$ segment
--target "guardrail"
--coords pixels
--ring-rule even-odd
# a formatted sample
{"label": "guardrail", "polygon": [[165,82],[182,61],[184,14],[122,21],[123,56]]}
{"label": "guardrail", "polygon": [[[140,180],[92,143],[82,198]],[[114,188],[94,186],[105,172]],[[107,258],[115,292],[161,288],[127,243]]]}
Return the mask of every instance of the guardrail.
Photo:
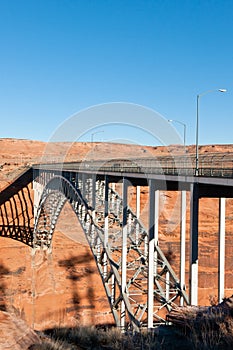
{"label": "guardrail", "polygon": [[[150,174],[173,175],[195,176],[196,169],[195,168],[195,156],[191,155],[191,156],[158,157],[154,158],[130,159],[116,159],[101,161],[88,161],[80,163],[80,170],[91,170],[93,171],[100,170],[108,172],[118,172],[141,173]],[[233,178],[233,154],[218,155],[212,154],[199,157],[199,176],[216,177],[222,177]]]}
{"label": "guardrail", "polygon": [[[87,160],[75,162],[61,163],[53,163],[52,168],[55,169],[60,169],[86,171],[122,172],[147,174],[195,176],[196,171],[195,166],[195,155],[182,155],[180,156],[160,156],[152,158],[109,159],[97,160]],[[201,155],[199,158],[199,176],[212,177],[218,177],[233,178],[233,153],[229,153],[227,154],[215,154]],[[49,164],[42,164],[41,168],[45,167],[49,167]]]}

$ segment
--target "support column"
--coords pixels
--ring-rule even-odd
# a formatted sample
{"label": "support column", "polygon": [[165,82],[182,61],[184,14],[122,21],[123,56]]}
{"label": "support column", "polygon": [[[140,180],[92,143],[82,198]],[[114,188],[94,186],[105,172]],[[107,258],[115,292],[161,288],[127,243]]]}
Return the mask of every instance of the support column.
{"label": "support column", "polygon": [[140,186],[136,186],[136,214],[138,220],[140,216]]}
{"label": "support column", "polygon": [[75,174],[75,189],[77,190],[79,188],[78,181],[79,174],[77,171]]}
{"label": "support column", "polygon": [[219,241],[218,254],[218,299],[219,303],[223,301],[223,299],[225,296],[225,207],[226,199],[224,198],[219,198],[219,236],[218,243]]}
{"label": "support column", "polygon": [[190,301],[191,305],[198,305],[198,215],[199,203],[198,184],[193,182],[190,189],[190,284],[189,288],[190,294]]}
{"label": "support column", "polygon": [[[138,220],[140,216],[140,186],[136,186],[136,216]],[[139,224],[137,221],[136,225],[135,240],[135,244],[138,245],[139,239]]]}
{"label": "support column", "polygon": [[69,172],[69,179],[68,179],[71,184],[73,185],[73,177],[74,179],[73,174],[72,172]]}
{"label": "support column", "polygon": [[[128,190],[128,182],[126,178],[123,178],[122,190],[123,206],[123,212],[122,233],[122,246],[121,267],[121,280],[122,294],[126,293],[127,269],[127,212],[128,200],[127,196]],[[123,300],[122,299],[121,308],[121,327],[125,329],[125,304]]]}
{"label": "support column", "polygon": [[[185,256],[186,250],[185,250],[186,230],[186,191],[181,190],[181,214],[180,233],[180,280],[180,285],[182,290],[184,289],[185,283]],[[180,306],[182,306],[184,305],[184,301],[182,296],[181,295],[180,302]]]}
{"label": "support column", "polygon": [[92,198],[91,195],[91,188],[92,182],[91,182],[89,177],[87,175],[86,179],[85,184],[86,182],[86,199],[87,203],[91,203]]}
{"label": "support column", "polygon": [[86,197],[86,185],[85,187],[86,183],[85,185],[86,177],[84,173],[83,172],[81,176],[82,180],[82,191],[81,195],[82,193],[82,197],[85,201]]}
{"label": "support column", "polygon": [[91,182],[92,180],[92,205],[91,203],[92,207],[92,214],[93,220],[95,215],[96,199],[96,176],[94,173],[92,176]]}
{"label": "support column", "polygon": [[156,273],[157,268],[156,264],[157,260],[156,257],[157,255],[155,251],[155,247],[158,243],[158,230],[159,208],[159,190],[155,190],[155,181],[151,180],[149,182],[149,231],[148,254],[148,294],[147,298],[148,312],[148,329],[153,328],[153,321],[154,299],[154,277]]}
{"label": "support column", "polygon": [[34,221],[35,221],[37,214],[42,193],[43,193],[44,186],[38,180],[37,182],[34,178],[33,183],[34,198],[33,205]]}
{"label": "support column", "polygon": [[94,242],[95,229],[96,213],[96,176],[94,173],[92,176],[92,205],[91,209],[92,211],[92,227],[91,229],[92,235],[91,243],[93,246]]}
{"label": "support column", "polygon": [[[109,199],[108,192],[109,187],[108,176],[105,176],[105,180],[104,195],[105,200],[104,203],[104,248],[107,248],[108,244],[108,222],[109,216],[108,218],[109,213],[109,209],[108,200]],[[105,252],[104,254],[104,274],[106,277],[107,273],[107,257]]]}

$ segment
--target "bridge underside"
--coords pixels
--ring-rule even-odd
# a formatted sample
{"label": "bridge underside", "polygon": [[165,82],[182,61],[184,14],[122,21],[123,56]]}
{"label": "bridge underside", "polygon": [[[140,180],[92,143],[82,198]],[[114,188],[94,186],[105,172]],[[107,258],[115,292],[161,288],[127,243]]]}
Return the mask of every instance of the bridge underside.
{"label": "bridge underside", "polygon": [[34,221],[33,206],[34,208],[33,201],[34,201],[33,196],[32,186],[33,178],[33,173],[32,168],[26,171],[14,181],[14,183],[7,187],[1,192],[0,201],[0,236],[13,239],[21,242],[30,246],[34,245],[33,244]]}

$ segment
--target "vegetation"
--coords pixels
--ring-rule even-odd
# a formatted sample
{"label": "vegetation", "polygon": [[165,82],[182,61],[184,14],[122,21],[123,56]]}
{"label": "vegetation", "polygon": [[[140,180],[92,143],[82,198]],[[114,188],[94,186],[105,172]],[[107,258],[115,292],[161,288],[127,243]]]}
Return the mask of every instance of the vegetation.
{"label": "vegetation", "polygon": [[[112,327],[107,329],[95,327],[79,327],[77,328],[65,328],[55,329],[39,334],[42,341],[42,344],[36,344],[30,347],[30,350],[99,350],[103,349],[108,350],[138,350],[167,349],[172,350],[173,338],[170,333],[171,327],[166,327],[164,328],[162,337],[156,330],[152,332],[143,331],[139,333],[135,332],[134,333],[130,332],[122,333],[119,329]],[[173,336],[179,337],[177,331],[173,330]],[[183,349],[180,346],[179,349]]]}
{"label": "vegetation", "polygon": [[233,296],[227,299],[224,299],[222,303],[208,307],[192,307],[192,306],[174,309],[167,317],[172,323],[174,327],[178,329],[180,333],[184,335],[186,339],[189,339],[192,345],[192,349],[206,350],[211,349],[215,350],[219,349],[233,349]]}
{"label": "vegetation", "polygon": [[109,350],[154,350],[187,350],[227,350],[233,349],[233,297],[224,300],[220,305],[205,307],[178,307],[168,315],[168,320],[173,325],[161,326],[150,331],[143,330],[139,333],[135,332],[129,332],[123,333],[118,329],[114,327],[88,327],[62,328],[50,330],[40,334],[41,344],[35,344],[29,350],[98,350],[102,349]]}
{"label": "vegetation", "polygon": [[227,327],[216,330],[209,320],[205,319],[202,326],[198,331],[196,322],[187,324],[186,331],[181,328],[179,329],[175,326],[162,326],[152,332],[143,331],[139,333],[121,333],[119,329],[114,328],[104,329],[92,327],[83,327],[71,329],[56,329],[40,334],[42,343],[31,346],[29,350],[99,350],[103,349],[108,350],[155,350],[184,350],[188,349],[197,350],[208,350],[233,349],[233,333],[226,333]]}

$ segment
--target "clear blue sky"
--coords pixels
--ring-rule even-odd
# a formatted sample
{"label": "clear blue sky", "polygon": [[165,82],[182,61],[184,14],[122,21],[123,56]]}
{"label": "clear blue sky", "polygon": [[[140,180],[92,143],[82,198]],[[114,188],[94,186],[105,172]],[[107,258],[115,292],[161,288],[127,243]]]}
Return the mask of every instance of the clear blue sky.
{"label": "clear blue sky", "polygon": [[[233,143],[233,0],[20,0],[0,0],[0,93],[1,137],[27,138],[47,141],[59,124],[72,115],[83,109],[97,104],[122,101],[139,104],[157,110],[164,118],[178,120],[187,124],[187,144],[195,144],[196,95],[207,90],[227,88],[228,92],[224,94],[213,92],[202,97],[200,101],[200,144]],[[111,136],[111,127],[104,132],[94,135],[95,140],[108,141]],[[152,143],[145,135],[138,138],[138,143]],[[118,134],[113,137],[120,138],[123,132],[120,127],[113,132]],[[182,128],[179,124],[174,125],[182,135]],[[87,133],[83,139],[90,140],[91,136]]]}

